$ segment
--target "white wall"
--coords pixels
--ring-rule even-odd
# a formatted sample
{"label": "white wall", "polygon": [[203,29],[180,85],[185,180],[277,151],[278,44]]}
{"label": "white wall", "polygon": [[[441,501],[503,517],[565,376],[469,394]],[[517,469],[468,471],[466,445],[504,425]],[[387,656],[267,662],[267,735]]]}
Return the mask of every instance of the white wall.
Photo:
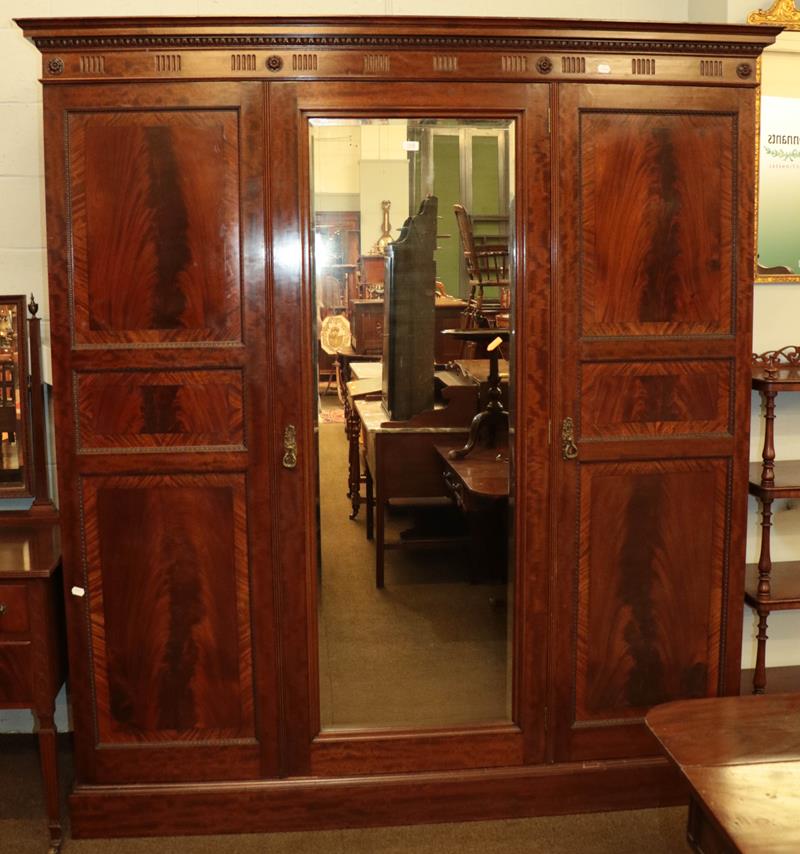
{"label": "white wall", "polygon": [[[38,82],[41,66],[38,51],[23,39],[20,31],[12,22],[12,17],[122,15],[403,14],[483,15],[488,9],[482,0],[371,0],[297,0],[278,9],[258,0],[7,0],[0,0],[0,293],[34,293],[40,305],[46,341],[49,336],[43,206],[41,88]],[[576,18],[678,21],[693,20],[743,22],[759,0],[574,0],[560,9],[552,0],[498,0],[491,7],[492,15],[553,17],[560,15]],[[756,295],[755,347],[759,350],[800,340],[795,321],[800,315],[800,285],[757,287]],[[769,655],[771,664],[800,662],[800,614],[786,613],[772,616]],[[776,519],[775,557],[794,555],[800,547],[800,510],[781,509]],[[780,453],[800,452],[800,402],[780,401]],[[0,729],[30,728],[30,719],[17,713],[0,715]],[[748,640],[753,635],[749,615],[745,620],[744,662],[749,664],[754,655]],[[754,419],[754,458],[758,458],[760,421]],[[752,529],[748,551],[755,552],[755,513],[751,513]],[[59,705],[59,719],[64,724],[63,698]]]}

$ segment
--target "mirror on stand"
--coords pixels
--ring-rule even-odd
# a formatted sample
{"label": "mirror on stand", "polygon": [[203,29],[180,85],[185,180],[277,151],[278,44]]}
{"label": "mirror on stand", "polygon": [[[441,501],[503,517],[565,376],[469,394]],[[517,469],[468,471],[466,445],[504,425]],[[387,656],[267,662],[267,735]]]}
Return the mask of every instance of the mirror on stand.
{"label": "mirror on stand", "polygon": [[44,414],[44,390],[42,381],[40,320],[37,315],[39,307],[32,294],[28,305],[24,295],[0,296],[0,522],[16,522],[32,518],[55,519],[57,514],[50,498],[47,471]]}

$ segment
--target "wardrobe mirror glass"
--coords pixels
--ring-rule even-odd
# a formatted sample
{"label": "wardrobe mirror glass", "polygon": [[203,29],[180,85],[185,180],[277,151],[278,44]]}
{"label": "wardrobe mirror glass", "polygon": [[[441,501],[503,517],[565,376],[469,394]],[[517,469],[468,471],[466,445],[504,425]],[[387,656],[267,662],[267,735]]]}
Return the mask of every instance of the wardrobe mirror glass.
{"label": "wardrobe mirror glass", "polygon": [[513,524],[514,352],[514,126],[507,120],[400,118],[311,119],[310,125],[313,322],[316,368],[312,390],[316,418],[318,489],[318,627],[320,718],[322,729],[416,728],[485,724],[511,721],[514,584]]}
{"label": "wardrobe mirror glass", "polygon": [[27,463],[26,430],[27,406],[26,313],[24,296],[7,296],[0,299],[0,498],[27,492],[26,467]]}

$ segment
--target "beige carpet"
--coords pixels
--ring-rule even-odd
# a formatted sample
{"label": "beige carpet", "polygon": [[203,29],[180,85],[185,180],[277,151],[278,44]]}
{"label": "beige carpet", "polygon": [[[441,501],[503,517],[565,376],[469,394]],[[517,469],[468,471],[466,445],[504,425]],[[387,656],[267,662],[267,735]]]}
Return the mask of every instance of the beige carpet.
{"label": "beige carpet", "polygon": [[[500,821],[353,830],[197,837],[107,840],[72,840],[67,836],[62,850],[67,854],[685,854],[690,850],[685,841],[686,808],[664,809]],[[11,747],[7,736],[0,740],[0,854],[46,854],[48,841],[43,808],[37,756],[33,740],[22,737]],[[71,773],[68,751],[61,750],[62,792],[65,793]]]}
{"label": "beige carpet", "polygon": [[[375,588],[375,545],[366,539],[364,506],[356,520],[349,520],[350,504],[346,497],[347,447],[342,424],[322,423],[319,429],[321,482],[320,513],[322,528],[320,587],[320,629],[321,719],[324,727],[446,726],[510,720],[510,691],[506,585],[470,584],[470,554],[464,547],[386,552],[384,590]],[[413,525],[409,513],[395,512],[387,524],[387,538],[397,539],[401,530]]]}

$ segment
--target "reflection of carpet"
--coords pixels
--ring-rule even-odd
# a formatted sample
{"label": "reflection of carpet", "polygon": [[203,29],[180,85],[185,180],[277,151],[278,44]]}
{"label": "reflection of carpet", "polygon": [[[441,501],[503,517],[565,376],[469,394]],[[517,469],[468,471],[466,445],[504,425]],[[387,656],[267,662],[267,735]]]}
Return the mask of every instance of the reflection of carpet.
{"label": "reflection of carpet", "polygon": [[319,418],[320,422],[325,423],[344,423],[344,414],[343,410],[339,408],[327,409],[321,412]]}

